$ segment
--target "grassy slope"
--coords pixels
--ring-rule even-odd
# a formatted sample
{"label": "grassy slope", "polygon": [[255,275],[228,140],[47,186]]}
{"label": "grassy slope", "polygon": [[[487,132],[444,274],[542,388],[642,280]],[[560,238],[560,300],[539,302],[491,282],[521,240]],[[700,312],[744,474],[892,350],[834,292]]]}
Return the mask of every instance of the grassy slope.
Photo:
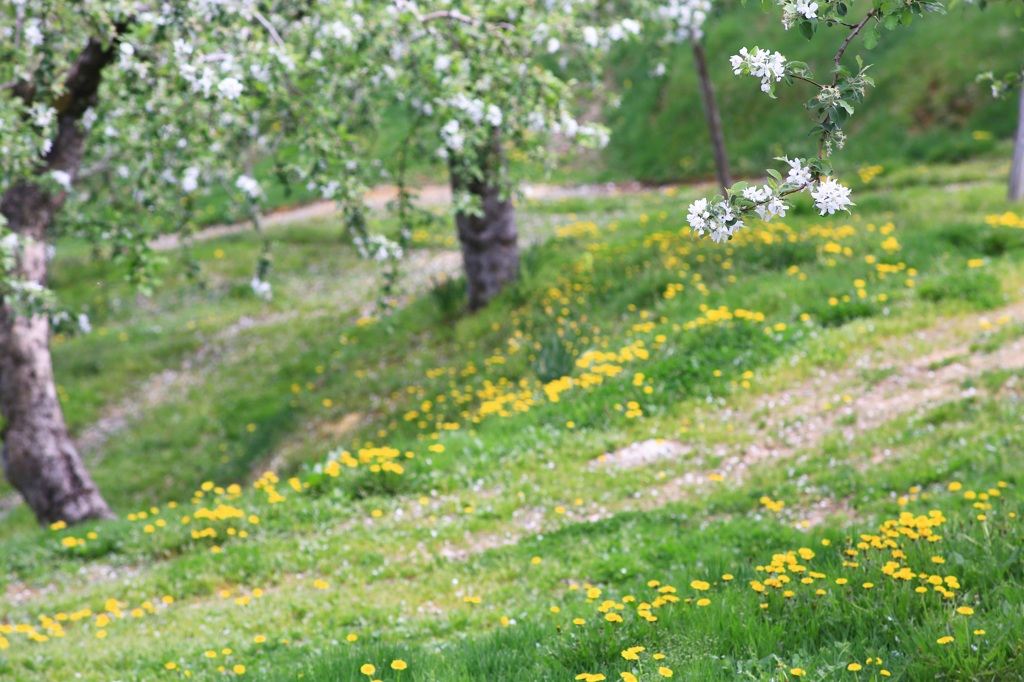
{"label": "grassy slope", "polygon": [[[929,16],[894,34],[883,31],[881,43],[870,53],[856,40],[848,53],[849,66],[855,67],[854,56],[862,56],[877,84],[849,124],[849,148],[836,158],[846,174],[863,163],[904,166],[934,161],[953,161],[994,150],[995,141],[1012,135],[1016,122],[1014,100],[994,101],[974,77],[981,71],[1007,72],[1016,68],[1023,46],[1014,7],[993,5],[983,12],[964,4],[944,16]],[[733,169],[736,174],[760,174],[774,156],[810,154],[813,143],[806,138],[810,120],[795,115],[811,93],[804,87],[780,87],[777,102],[760,92],[754,79],[734,77],[727,58],[743,47],[769,47],[791,58],[805,61],[818,73],[826,73],[841,36],[823,28],[812,42],[782,29],[775,12],[763,13],[757,3],[735,4],[707,23],[706,49]],[[686,45],[659,55],[655,47],[645,46],[622,51],[615,59],[616,84],[622,93],[622,107],[609,115],[614,136],[606,154],[608,167],[615,176],[661,181],[680,177],[711,176],[712,161],[690,50]],[[669,67],[662,79],[646,76],[660,59]],[[991,134],[978,139],[972,135],[976,130]]]}
{"label": "grassy slope", "polygon": [[[1006,209],[990,166],[883,174],[858,195],[860,215],[825,220],[803,207],[770,231],[751,231],[730,248],[691,242],[676,219],[687,198],[678,194],[563,202],[526,209],[527,221],[548,234],[552,221],[567,226],[528,259],[526,283],[477,316],[445,321],[432,297],[419,298],[393,317],[363,325],[347,292],[364,285],[365,273],[328,222],[280,230],[277,299],[268,307],[240,289],[257,245],[246,236],[202,244],[200,255],[211,268],[210,285],[200,292],[168,275],[168,287],[151,302],[134,299],[118,286],[103,292],[96,317],[106,333],[60,343],[56,359],[71,421],[79,429],[155,371],[191,365],[190,375],[126,424],[90,463],[123,519],[88,530],[32,532],[22,512],[3,520],[0,579],[7,600],[0,621],[46,627],[38,615],[93,613],[64,625],[66,636],[38,643],[0,629],[11,648],[0,651],[0,673],[15,679],[156,679],[189,673],[203,680],[242,664],[254,679],[362,679],[358,667],[372,660],[381,679],[399,679],[386,665],[395,657],[410,663],[401,680],[570,679],[583,671],[615,677],[630,666],[618,653],[627,646],[644,645],[642,680],[658,679],[657,665],[669,665],[681,679],[781,679],[794,666],[821,680],[874,656],[862,676],[888,669],[898,678],[1019,679],[1024,671],[1019,651],[1024,595],[1020,546],[1020,371],[989,372],[972,379],[978,396],[884,422],[849,441],[829,437],[813,448],[730,475],[729,457],[765,440],[773,415],[757,401],[823,371],[856,377],[834,391],[856,392],[931,349],[911,333],[936,323],[991,352],[1018,338],[1023,328],[1002,319],[980,329],[974,311],[1017,299],[1024,285],[1024,229],[986,226],[984,216]],[[650,357],[612,360],[622,371],[590,389],[570,388],[553,403],[533,379],[529,347],[575,327],[580,348],[646,348]],[[956,575],[961,585],[948,602],[879,573],[890,554],[852,547],[887,517],[936,508],[947,516],[938,545],[906,542],[907,563],[917,572]],[[373,473],[363,464],[332,479],[302,468],[339,445],[357,454],[383,443],[414,454],[402,475]],[[620,471],[587,465],[601,453],[653,436],[680,438],[696,448],[692,455]],[[804,563],[827,578],[757,594],[748,585],[775,554],[807,547],[818,555]],[[626,595],[653,601],[652,578],[675,586],[681,598],[711,597],[711,605],[664,604],[656,627],[643,622]],[[281,475],[301,474],[274,486],[284,501],[246,485],[247,472],[276,456]],[[509,395],[501,377],[530,388],[508,415],[471,420],[488,399]],[[945,490],[950,479],[981,492],[1007,482],[982,523],[971,501]],[[704,306],[759,311],[765,321],[713,323],[686,332],[683,325],[708,316]],[[96,277],[90,264],[63,262],[58,288],[77,292]],[[195,510],[217,503],[242,517],[200,522]],[[597,609],[606,598],[621,606],[623,624],[607,624]],[[824,524],[805,532],[794,528],[823,502]],[[446,227],[421,236],[422,247],[445,244]],[[898,268],[884,279],[865,259],[868,255]],[[242,493],[202,486],[207,481],[245,484]],[[940,188],[952,179],[976,181],[955,193]],[[786,501],[780,512],[766,509],[761,496]],[[587,584],[601,588],[601,598],[587,602]],[[887,363],[859,368],[865,354]],[[708,472],[726,473],[722,484],[708,483]],[[689,586],[694,579],[710,582],[707,593]],[[206,527],[217,530],[217,538],[192,536]],[[684,290],[666,299],[669,283]],[[880,246],[893,235],[899,249]]]}

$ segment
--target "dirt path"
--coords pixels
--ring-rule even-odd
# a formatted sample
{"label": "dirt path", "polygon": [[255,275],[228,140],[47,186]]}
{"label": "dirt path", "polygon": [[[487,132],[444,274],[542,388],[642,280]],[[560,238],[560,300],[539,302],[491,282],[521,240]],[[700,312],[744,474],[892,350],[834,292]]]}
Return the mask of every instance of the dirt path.
{"label": "dirt path", "polygon": [[[637,182],[575,185],[541,184],[523,186],[524,198],[531,201],[552,201],[570,198],[636,194],[655,189]],[[336,203],[332,201],[317,201],[306,205],[274,211],[261,217],[262,228],[271,228],[336,215]],[[426,185],[416,190],[420,206],[428,207],[447,206],[451,201],[451,191],[448,185]],[[192,237],[196,241],[204,241],[240,233],[252,228],[252,223],[247,221],[242,223],[209,226]],[[397,197],[397,188],[391,184],[375,187],[367,194],[366,201],[371,208],[382,209]],[[149,244],[154,251],[168,251],[180,247],[180,237],[172,234],[159,237]]]}
{"label": "dirt path", "polygon": [[[652,510],[683,499],[711,485],[710,473],[719,474],[735,486],[756,466],[793,459],[820,447],[828,436],[836,436],[848,441],[893,421],[978,392],[982,389],[965,389],[962,382],[992,370],[1024,371],[1024,337],[1011,340],[989,353],[973,352],[962,339],[964,330],[979,329],[983,320],[1004,319],[1006,324],[1024,322],[1024,301],[996,310],[940,321],[911,335],[928,350],[908,363],[896,353],[852,358],[843,369],[758,398],[750,408],[743,410],[721,409],[702,414],[700,418],[749,425],[753,443],[732,449],[725,446],[706,447],[662,438],[633,443],[590,462],[580,471],[583,476],[608,468],[637,468],[691,457],[692,469],[668,482],[637,491],[627,490],[625,497],[594,507],[571,509],[557,521],[560,526],[569,518],[581,523],[598,521],[623,512]],[[553,529],[544,521],[551,516],[545,507],[528,506],[516,510],[510,523],[481,533],[466,533],[459,544],[447,544],[438,555],[459,562],[481,552],[517,543],[523,537]],[[824,500],[814,508],[796,510],[804,528],[814,527],[836,513],[853,514],[844,500]],[[864,368],[893,371],[880,381],[869,382],[862,379]],[[884,450],[859,466],[877,466],[898,454]],[[479,498],[502,493],[487,490],[476,493]],[[721,460],[713,469],[707,461],[709,455]],[[826,408],[826,403],[841,407]]]}

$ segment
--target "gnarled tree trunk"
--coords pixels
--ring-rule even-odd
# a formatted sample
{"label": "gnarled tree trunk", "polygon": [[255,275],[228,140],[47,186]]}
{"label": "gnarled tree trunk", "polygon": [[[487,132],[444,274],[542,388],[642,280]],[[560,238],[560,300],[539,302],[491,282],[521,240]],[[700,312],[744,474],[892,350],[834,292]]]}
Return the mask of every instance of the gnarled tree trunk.
{"label": "gnarled tree trunk", "polygon": [[[6,421],[0,458],[7,478],[22,495],[42,524],[62,520],[70,523],[113,516],[85,468],[68,431],[56,391],[49,345],[49,323],[45,317],[15,316],[10,306],[0,301],[0,411]],[[65,95],[58,104],[58,131],[49,154],[41,160],[39,174],[60,170],[74,178],[80,168],[86,133],[80,123],[83,114],[96,102],[102,69],[112,60],[113,48],[91,39],[68,74]],[[0,199],[0,212],[7,218],[9,228],[23,238],[17,277],[45,285],[47,274],[45,238],[54,216],[65,200],[64,192],[52,193],[29,181],[14,184]],[[32,96],[29,88],[19,93],[27,100]]]}
{"label": "gnarled tree trunk", "polygon": [[[457,213],[455,219],[458,235],[462,248],[469,306],[471,310],[480,309],[502,290],[505,285],[516,278],[519,266],[519,257],[514,206],[510,198],[502,199],[499,187],[494,182],[475,178],[467,180],[461,177],[454,162],[451,169],[452,193],[467,192],[479,198],[483,215]],[[491,164],[503,164],[500,142],[496,140],[489,154]]]}

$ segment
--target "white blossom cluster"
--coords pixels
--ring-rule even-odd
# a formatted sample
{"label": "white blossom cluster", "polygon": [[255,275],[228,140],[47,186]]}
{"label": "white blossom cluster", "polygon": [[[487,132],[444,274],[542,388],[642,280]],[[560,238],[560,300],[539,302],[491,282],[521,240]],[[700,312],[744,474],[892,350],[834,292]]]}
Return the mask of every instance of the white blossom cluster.
{"label": "white blossom cluster", "polygon": [[377,234],[367,236],[357,235],[352,240],[362,258],[379,262],[397,261],[403,259],[404,251],[400,244],[387,238],[386,236]]}
{"label": "white blossom cluster", "polygon": [[744,226],[743,220],[739,219],[727,201],[712,203],[707,199],[702,198],[689,205],[688,212],[688,221],[691,229],[700,236],[707,236],[717,243],[726,242],[736,231]]}
{"label": "white blossom cluster", "polygon": [[671,28],[667,39],[671,42],[681,43],[690,40],[701,40],[703,36],[702,26],[711,10],[711,0],[667,0],[663,5],[659,6],[657,12],[659,17],[669,23]]}
{"label": "white blossom cluster", "polygon": [[783,11],[782,18],[782,22],[785,29],[789,30],[799,22],[805,20],[818,18],[819,3],[814,0],[777,0]]}
{"label": "white blossom cluster", "polygon": [[250,199],[255,200],[259,198],[262,194],[262,189],[260,183],[255,179],[247,175],[242,175],[237,178],[235,185],[237,189],[241,190],[244,195]]}
{"label": "white blossom cluster", "polygon": [[726,241],[744,226],[742,215],[750,211],[756,213],[761,220],[767,222],[776,217],[785,217],[789,208],[785,196],[808,190],[820,215],[832,215],[838,211],[846,210],[853,204],[850,198],[851,190],[834,179],[830,178],[814,181],[811,168],[802,160],[779,157],[790,166],[785,182],[777,186],[767,184],[744,188],[739,195],[748,203],[736,202],[736,196],[716,201],[701,198],[688,206],[688,220],[691,230],[699,236],[706,236],[719,243]]}
{"label": "white blossom cluster", "polygon": [[757,48],[751,53],[744,46],[737,55],[733,55],[730,60],[734,74],[738,75],[747,74],[761,79],[761,91],[768,93],[772,92],[774,84],[782,80],[786,73],[787,58],[777,51],[773,52]]}
{"label": "white blossom cluster", "polygon": [[250,287],[254,294],[259,298],[268,301],[272,300],[273,296],[272,291],[272,286],[270,282],[263,280],[258,276],[254,276],[250,283]]}
{"label": "white blossom cluster", "polygon": [[775,217],[784,217],[789,207],[781,197],[767,184],[760,187],[749,187],[743,190],[742,196],[755,204],[754,210],[763,221],[768,222]]}
{"label": "white blossom cluster", "polygon": [[845,210],[853,203],[849,199],[852,190],[833,179],[829,178],[818,183],[815,188],[811,190],[811,196],[815,201],[815,205],[820,211],[821,216],[827,214],[831,215],[838,211]]}

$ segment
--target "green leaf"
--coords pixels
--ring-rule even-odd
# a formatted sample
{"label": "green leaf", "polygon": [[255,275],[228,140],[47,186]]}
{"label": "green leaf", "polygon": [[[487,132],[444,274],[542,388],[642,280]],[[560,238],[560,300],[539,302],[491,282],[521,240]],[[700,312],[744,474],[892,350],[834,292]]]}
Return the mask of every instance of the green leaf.
{"label": "green leaf", "polygon": [[895,14],[888,14],[883,21],[883,25],[884,25],[886,29],[891,31],[895,29],[899,24],[899,15]]}
{"label": "green leaf", "polygon": [[771,169],[767,169],[766,171],[769,176],[773,178],[777,181],[781,183],[782,179],[781,174],[777,170]]}
{"label": "green leaf", "polygon": [[879,30],[873,26],[865,30],[863,39],[864,41],[864,47],[869,50],[874,49],[878,43],[879,37]]}
{"label": "green leaf", "polygon": [[815,27],[810,21],[804,21],[799,24],[799,28],[800,32],[807,40],[811,40],[813,38]]}

